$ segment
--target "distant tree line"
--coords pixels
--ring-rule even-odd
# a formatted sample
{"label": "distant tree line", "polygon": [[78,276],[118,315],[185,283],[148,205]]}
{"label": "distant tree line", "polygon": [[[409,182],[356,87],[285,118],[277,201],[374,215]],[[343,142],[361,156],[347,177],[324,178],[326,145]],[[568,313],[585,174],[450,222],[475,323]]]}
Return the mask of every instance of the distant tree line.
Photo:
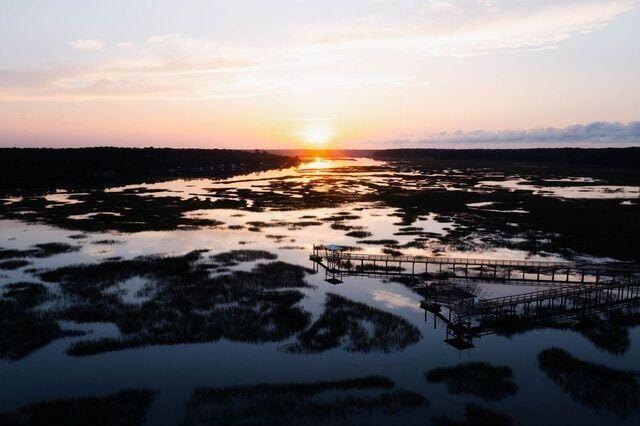
{"label": "distant tree line", "polygon": [[476,160],[510,162],[541,163],[560,163],[576,165],[603,166],[621,168],[630,168],[640,170],[640,147],[631,147],[629,148],[546,148],[524,149],[395,149],[372,151],[371,156],[378,159],[404,159],[447,160]]}
{"label": "distant tree line", "polygon": [[220,149],[181,149],[159,148],[128,148],[100,147],[98,148],[57,149],[47,148],[0,148],[0,178],[45,177],[60,177],[78,175],[105,176],[123,174],[137,174],[141,175],[158,174],[216,174],[223,171],[251,171],[268,168],[288,167],[297,163],[297,159],[268,153],[264,151],[251,151]]}

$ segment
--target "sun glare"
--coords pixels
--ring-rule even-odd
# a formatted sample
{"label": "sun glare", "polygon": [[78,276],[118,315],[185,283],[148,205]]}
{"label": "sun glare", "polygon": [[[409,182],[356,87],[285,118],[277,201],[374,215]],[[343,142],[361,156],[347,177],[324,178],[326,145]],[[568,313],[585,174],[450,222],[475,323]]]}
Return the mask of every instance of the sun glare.
{"label": "sun glare", "polygon": [[311,161],[304,163],[300,164],[300,169],[309,170],[319,170],[326,169],[330,168],[334,166],[334,162],[330,160],[318,157],[316,157]]}
{"label": "sun glare", "polygon": [[313,147],[323,147],[329,144],[335,136],[335,132],[329,123],[325,122],[320,122],[307,125],[294,134],[304,144]]}

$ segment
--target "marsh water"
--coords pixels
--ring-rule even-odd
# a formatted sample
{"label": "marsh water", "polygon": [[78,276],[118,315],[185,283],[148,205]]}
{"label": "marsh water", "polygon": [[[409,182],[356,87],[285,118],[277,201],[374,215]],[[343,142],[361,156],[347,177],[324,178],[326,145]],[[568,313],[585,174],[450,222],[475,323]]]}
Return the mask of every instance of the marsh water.
{"label": "marsh water", "polygon": [[[343,276],[341,284],[331,285],[308,258],[314,244],[340,244],[362,253],[572,261],[628,264],[638,262],[637,233],[640,217],[638,175],[541,168],[442,166],[416,162],[388,162],[362,159],[306,159],[298,167],[241,175],[226,179],[175,179],[99,189],[62,190],[45,194],[7,194],[0,209],[0,281],[3,306],[0,357],[0,410],[7,424],[26,424],[35,403],[117,395],[130,413],[138,394],[118,394],[132,389],[149,391],[136,408],[146,424],[341,424],[475,424],[482,419],[490,424],[636,425],[640,420],[640,319],[633,305],[613,319],[605,312],[583,320],[477,337],[471,349],[459,350],[445,343],[447,327],[421,308],[421,293],[405,281],[383,276]],[[540,289],[534,285],[474,282],[481,298],[517,294]],[[276,399],[282,408],[267,407],[269,397]],[[108,412],[119,412],[113,400]]]}

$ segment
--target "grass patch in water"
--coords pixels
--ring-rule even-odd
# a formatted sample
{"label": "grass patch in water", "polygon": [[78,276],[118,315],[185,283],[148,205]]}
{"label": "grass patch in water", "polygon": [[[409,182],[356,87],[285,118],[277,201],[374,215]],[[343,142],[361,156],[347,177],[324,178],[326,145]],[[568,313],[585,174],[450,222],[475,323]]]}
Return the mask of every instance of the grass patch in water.
{"label": "grass patch in water", "polygon": [[425,374],[426,379],[430,382],[435,383],[445,383],[450,394],[466,394],[475,396],[488,401],[498,401],[516,394],[518,388],[516,384],[513,380],[513,371],[507,366],[496,367],[484,362],[470,362],[457,365],[453,367],[444,367],[432,369]]}
{"label": "grass patch in water", "polygon": [[106,239],[102,240],[98,240],[93,242],[92,244],[99,245],[120,245],[124,244],[124,242],[119,240],[109,239]]}
{"label": "grass patch in water", "polygon": [[89,236],[86,234],[74,234],[67,237],[74,240],[80,240],[85,239]]}
{"label": "grass patch in water", "polygon": [[[257,343],[283,340],[304,330],[309,323],[310,314],[296,305],[304,296],[296,289],[310,286],[305,281],[306,274],[313,272],[305,268],[280,262],[256,265],[251,271],[234,271],[228,274],[211,277],[207,268],[203,268],[201,250],[184,255],[171,257],[148,256],[127,260],[104,262],[96,264],[63,267],[39,274],[44,281],[59,283],[65,297],[74,303],[60,309],[57,318],[80,322],[107,322],[116,324],[122,334],[118,337],[79,341],[73,344],[68,352],[72,355],[88,355],[134,347],[215,341],[224,338],[231,340]],[[141,292],[145,299],[138,303],[125,303],[118,295],[119,285],[134,277],[143,278],[146,283]],[[236,251],[222,257],[245,261],[262,258],[272,259],[275,255],[261,251]]]}
{"label": "grass patch in water", "polygon": [[3,290],[2,296],[7,299],[10,299],[22,306],[30,308],[42,303],[48,299],[49,299],[49,293],[45,286],[39,283],[27,282],[17,282],[15,283],[10,283],[3,286],[0,290]]}
{"label": "grass patch in water", "polygon": [[397,240],[393,239],[381,239],[379,240],[361,240],[357,242],[358,244],[373,245],[390,245],[394,246],[400,243]]}
{"label": "grass patch in water", "polygon": [[394,383],[386,377],[369,376],[361,378],[307,383],[264,384],[218,388],[196,388],[187,406],[187,417],[184,425],[190,426],[216,424],[252,425],[258,424],[281,425],[320,424],[350,424],[354,421],[367,424],[423,407],[428,403],[423,396],[417,393],[403,390],[394,390]]}
{"label": "grass patch in water", "polygon": [[82,247],[59,242],[53,242],[51,243],[36,244],[35,246],[38,251],[35,256],[45,258],[65,253],[69,253],[78,251]]}
{"label": "grass patch in water", "polygon": [[141,389],[123,390],[113,395],[65,399],[61,399],[39,402],[24,406],[12,412],[0,413],[0,424],[7,426],[18,426],[37,425],[46,426],[54,424],[69,426],[82,426],[90,424],[96,426],[111,426],[144,425],[147,411],[155,395],[153,391]]}
{"label": "grass patch in water", "polygon": [[535,329],[552,329],[572,331],[578,333],[587,339],[599,349],[615,355],[621,355],[629,351],[631,347],[630,328],[640,325],[640,312],[637,312],[637,307],[631,309],[596,313],[569,321],[565,320],[556,321],[531,319],[527,321],[521,321],[516,322],[505,320],[496,323],[497,335],[510,336],[523,333]]}
{"label": "grass patch in water", "polygon": [[5,259],[43,258],[51,257],[60,254],[78,251],[82,247],[72,245],[62,242],[53,242],[49,243],[37,244],[33,246],[34,248],[24,250],[10,249],[0,249],[0,260]]}
{"label": "grass patch in water", "polygon": [[221,253],[211,256],[213,260],[224,263],[233,262],[250,262],[260,260],[273,260],[277,259],[277,255],[273,253],[267,251],[261,250],[232,250],[232,251]]}
{"label": "grass patch in water", "polygon": [[37,310],[37,306],[51,299],[51,294],[44,285],[38,283],[24,282],[6,284],[3,288],[2,299],[0,299],[0,343],[0,359],[13,361],[23,358],[59,338],[67,336],[79,335],[79,332],[62,330],[52,312]]}
{"label": "grass patch in water", "polygon": [[[76,203],[54,203],[42,197],[25,197],[20,202],[3,207],[0,211],[0,217],[25,221],[31,223],[44,223],[68,229],[90,232],[116,231],[121,232],[161,231],[220,226],[222,222],[212,219],[190,217],[185,213],[215,208],[215,203],[208,199],[203,200],[193,197],[188,199],[172,196],[159,196],[139,194],[127,192],[108,192],[97,190],[89,193],[73,194],[69,196]],[[74,217],[92,215],[84,219],[74,219]],[[111,212],[104,215],[100,212]]]}
{"label": "grass patch in water", "polygon": [[349,352],[379,352],[390,353],[399,351],[419,341],[423,337],[418,328],[402,317],[353,301],[338,295],[329,293],[326,297],[324,311],[317,321],[308,329],[299,335],[296,343],[286,347],[286,351],[294,353],[317,353],[339,348]]}
{"label": "grass patch in water", "polygon": [[514,424],[513,420],[510,416],[502,414],[481,406],[474,404],[467,404],[465,408],[464,415],[465,417],[463,421],[459,421],[455,420],[450,417],[445,415],[432,418],[431,424],[434,426],[510,426]]}
{"label": "grass patch in water", "polygon": [[539,368],[555,383],[574,400],[596,410],[605,410],[622,418],[628,417],[640,407],[640,380],[635,372],[617,369],[579,359],[562,349],[558,348],[553,348],[542,351],[537,357]]}
{"label": "grass patch in water", "polygon": [[403,253],[402,252],[391,248],[386,248],[386,247],[382,249],[383,254],[389,255],[394,257],[398,257],[403,255]]}
{"label": "grass patch in water", "polygon": [[[287,235],[277,234],[267,234],[266,233],[265,238],[272,240],[274,240],[275,243],[279,243],[288,238],[288,236]],[[295,240],[293,239],[288,240],[291,242],[295,242]]]}
{"label": "grass patch in water", "polygon": [[0,270],[16,270],[29,265],[31,264],[31,262],[23,260],[7,260],[5,261],[1,261],[0,264]]}
{"label": "grass patch in water", "polygon": [[342,223],[338,222],[335,222],[330,225],[330,229],[347,231],[364,229],[364,227],[360,226],[346,225]]}
{"label": "grass patch in water", "polygon": [[356,220],[361,218],[361,216],[351,214],[347,212],[340,212],[334,215],[322,218],[320,220],[327,222],[340,222],[348,220]]}
{"label": "grass patch in water", "polygon": [[345,234],[345,236],[356,238],[367,238],[373,235],[371,232],[365,231],[350,231]]}

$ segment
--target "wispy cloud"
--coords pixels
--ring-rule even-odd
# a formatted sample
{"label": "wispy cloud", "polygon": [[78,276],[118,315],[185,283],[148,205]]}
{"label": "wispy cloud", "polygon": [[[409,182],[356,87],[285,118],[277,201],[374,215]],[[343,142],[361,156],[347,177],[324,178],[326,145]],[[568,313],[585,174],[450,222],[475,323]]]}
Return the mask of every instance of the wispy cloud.
{"label": "wispy cloud", "polygon": [[393,25],[380,25],[381,21],[370,18],[368,22],[352,23],[343,25],[321,26],[306,31],[306,36],[316,43],[344,49],[374,49],[408,51],[431,55],[461,57],[532,50],[557,48],[563,42],[573,37],[599,29],[620,15],[633,9],[636,2],[629,0],[604,1],[577,1],[531,4],[527,2],[527,8],[516,2],[462,1],[433,1],[425,3],[420,12],[409,23],[404,22]]}
{"label": "wispy cloud", "polygon": [[[98,60],[90,65],[70,62],[59,68],[46,67],[39,70],[0,69],[6,80],[0,84],[0,100],[159,99],[222,99],[296,92],[369,89],[375,87],[398,86],[414,82],[402,66],[363,59],[361,51],[385,49],[416,55],[472,56],[530,50],[559,48],[565,40],[600,28],[636,5],[632,0],[606,0],[543,2],[524,2],[476,0],[430,0],[413,6],[413,14],[388,20],[374,15],[362,19],[350,18],[349,22],[331,23],[327,22],[295,32],[297,37],[289,42],[265,47],[238,45],[194,38],[174,33],[154,35],[145,39],[111,44],[115,49],[106,49],[106,42],[96,39],[82,39],[69,43],[74,49],[99,52]],[[383,1],[381,6],[394,7],[394,1]]]}
{"label": "wispy cloud", "polygon": [[79,40],[73,41],[69,43],[74,49],[84,51],[99,51],[103,49],[106,45],[106,43],[100,40],[94,39],[83,39]]}
{"label": "wispy cloud", "polygon": [[410,138],[409,145],[414,146],[431,146],[466,147],[474,145],[485,146],[510,146],[550,144],[557,146],[592,144],[602,145],[607,144],[640,144],[640,120],[627,123],[598,121],[585,124],[580,124],[559,128],[552,127],[523,130],[512,130],[490,131],[483,130],[434,133]]}
{"label": "wispy cloud", "polygon": [[36,72],[0,71],[6,78],[4,84],[0,84],[0,100],[48,100],[142,99],[198,100],[240,98],[289,93],[303,93],[311,91],[352,90],[403,84],[410,79],[402,74],[352,69],[350,60],[325,53],[321,54],[298,47],[268,50],[227,45],[195,39],[177,34],[166,34],[147,38],[142,44],[130,44],[119,59],[110,59],[97,65]]}

